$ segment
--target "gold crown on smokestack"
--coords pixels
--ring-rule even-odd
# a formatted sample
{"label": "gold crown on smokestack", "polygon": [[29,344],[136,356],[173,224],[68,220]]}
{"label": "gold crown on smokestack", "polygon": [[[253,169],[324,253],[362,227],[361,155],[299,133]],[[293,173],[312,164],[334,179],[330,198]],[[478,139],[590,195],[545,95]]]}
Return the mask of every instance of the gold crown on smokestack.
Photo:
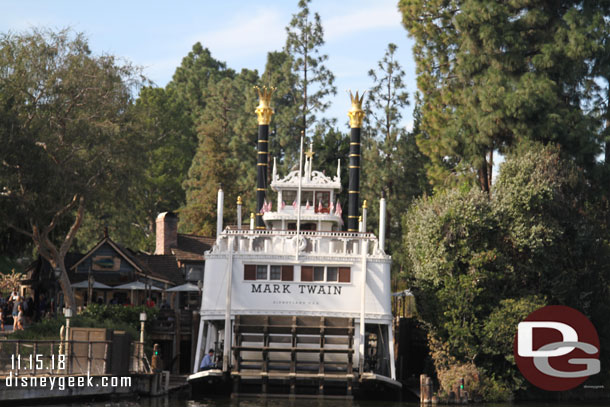
{"label": "gold crown on smokestack", "polygon": [[270,106],[271,97],[274,92],[277,88],[264,86],[262,87],[254,86],[258,93],[259,97],[259,104],[255,111],[257,115],[259,125],[270,125],[271,117],[274,113]]}
{"label": "gold crown on smokestack", "polygon": [[350,119],[350,128],[362,128],[362,123],[364,116],[364,112],[362,109],[362,104],[365,92],[364,91],[360,97],[357,91],[354,97],[350,89],[349,93],[351,101],[351,109],[347,112]]}

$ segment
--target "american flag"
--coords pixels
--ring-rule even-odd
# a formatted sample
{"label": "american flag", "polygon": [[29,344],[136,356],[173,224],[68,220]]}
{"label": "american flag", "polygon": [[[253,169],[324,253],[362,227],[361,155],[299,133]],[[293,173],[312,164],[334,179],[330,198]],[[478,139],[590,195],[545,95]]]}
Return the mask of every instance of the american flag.
{"label": "american flag", "polygon": [[297,204],[295,199],[292,204],[293,209],[297,210],[295,209],[297,209]]}
{"label": "american flag", "polygon": [[310,209],[310,205],[308,200],[307,199],[306,206],[306,210],[309,210]]}
{"label": "american flag", "polygon": [[339,217],[341,220],[341,225],[343,225],[342,214],[342,209],[339,201],[337,201],[337,204],[335,210],[335,215]]}
{"label": "american flag", "polygon": [[319,199],[318,212],[322,212],[323,208],[322,201],[320,200]]}
{"label": "american flag", "polygon": [[284,201],[282,201],[281,206],[281,210],[284,210],[285,206],[286,206]]}

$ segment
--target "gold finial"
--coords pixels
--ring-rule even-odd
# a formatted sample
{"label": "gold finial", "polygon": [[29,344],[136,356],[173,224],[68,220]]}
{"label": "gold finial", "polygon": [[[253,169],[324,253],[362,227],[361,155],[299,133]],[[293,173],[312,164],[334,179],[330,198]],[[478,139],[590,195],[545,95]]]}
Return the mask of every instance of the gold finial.
{"label": "gold finial", "polygon": [[365,200],[364,199],[362,207],[363,209],[367,209],[367,201]]}
{"label": "gold finial", "polygon": [[256,218],[255,217],[255,215],[252,211],[250,217],[252,219]]}
{"label": "gold finial", "polygon": [[238,196],[237,199],[237,205],[242,205],[242,200],[241,196]]}
{"label": "gold finial", "polygon": [[362,128],[362,123],[364,116],[364,112],[362,109],[362,102],[366,91],[359,96],[357,91],[354,97],[350,89],[349,93],[352,105],[349,111],[348,110],[348,115],[350,119],[350,128]]}
{"label": "gold finial", "polygon": [[362,216],[359,216],[359,218],[358,222],[361,223],[362,221]]}
{"label": "gold finial", "polygon": [[259,104],[255,111],[258,117],[258,125],[269,125],[274,112],[270,105],[271,96],[277,88],[263,86],[262,88],[255,85],[254,89],[256,89],[258,93],[259,97]]}

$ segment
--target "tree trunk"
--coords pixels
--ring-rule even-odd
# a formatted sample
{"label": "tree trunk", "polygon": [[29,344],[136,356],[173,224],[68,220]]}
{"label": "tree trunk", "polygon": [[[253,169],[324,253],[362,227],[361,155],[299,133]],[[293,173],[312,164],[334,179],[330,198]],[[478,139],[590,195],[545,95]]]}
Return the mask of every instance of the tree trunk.
{"label": "tree trunk", "polygon": [[64,296],[65,306],[72,309],[73,315],[75,315],[76,309],[76,304],[74,294],[70,283],[65,265],[64,259],[57,256],[51,263],[52,267],[55,269],[59,267],[61,271],[58,281]]}
{"label": "tree trunk", "polygon": [[481,166],[478,171],[478,178],[481,189],[488,194],[489,194],[490,190],[489,185],[488,167],[486,159],[484,160],[482,165]]}

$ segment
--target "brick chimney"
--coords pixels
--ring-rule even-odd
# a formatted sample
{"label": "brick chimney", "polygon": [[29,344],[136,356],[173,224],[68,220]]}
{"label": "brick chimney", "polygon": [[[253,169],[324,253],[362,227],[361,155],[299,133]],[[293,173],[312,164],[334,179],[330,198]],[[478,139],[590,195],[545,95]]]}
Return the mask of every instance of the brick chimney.
{"label": "brick chimney", "polygon": [[156,242],[155,255],[162,255],[171,254],[170,248],[177,247],[177,230],[178,218],[173,212],[163,212],[158,215],[156,219]]}

